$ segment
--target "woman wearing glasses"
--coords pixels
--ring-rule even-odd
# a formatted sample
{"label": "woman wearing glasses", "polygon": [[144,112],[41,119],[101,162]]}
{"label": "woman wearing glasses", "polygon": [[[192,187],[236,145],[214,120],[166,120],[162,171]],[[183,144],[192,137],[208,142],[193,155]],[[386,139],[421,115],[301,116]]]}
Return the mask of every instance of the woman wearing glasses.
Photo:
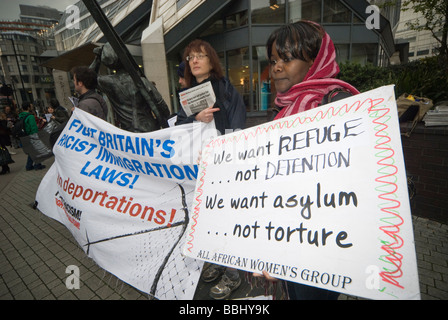
{"label": "woman wearing glasses", "polygon": [[194,40],[185,48],[183,59],[186,62],[184,75],[187,86],[189,88],[205,83],[207,81],[211,82],[216,98],[216,103],[212,108],[208,108],[196,114],[187,117],[182,108],[179,112],[176,124],[177,125],[199,121],[209,123],[214,119],[217,130],[222,134],[226,133],[245,128],[246,114],[246,109],[242,97],[224,76],[222,68],[217,54],[210,44],[202,40]]}
{"label": "woman wearing glasses", "polygon": [[[246,109],[242,97],[224,76],[217,53],[210,44],[202,40],[194,40],[185,48],[183,59],[186,62],[184,74],[187,89],[204,83],[210,81],[216,97],[216,101],[213,107],[207,108],[198,113],[187,117],[183,109],[179,111],[176,125],[200,121],[206,123],[210,123],[214,118],[216,128],[222,135],[240,129],[244,129],[246,118]],[[212,264],[208,264],[201,275],[201,279],[205,282],[209,283],[221,277],[219,283],[212,287],[209,293],[212,298],[219,300],[225,299],[229,297],[231,293],[237,289],[241,283],[241,279],[239,275],[238,270],[217,265]]]}

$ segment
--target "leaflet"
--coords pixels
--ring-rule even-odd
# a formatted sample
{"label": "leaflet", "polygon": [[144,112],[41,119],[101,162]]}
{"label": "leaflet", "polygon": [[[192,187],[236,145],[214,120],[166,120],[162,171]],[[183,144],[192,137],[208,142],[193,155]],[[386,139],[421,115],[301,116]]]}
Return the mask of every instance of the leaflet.
{"label": "leaflet", "polygon": [[71,101],[71,102],[74,107],[77,107],[79,103],[79,99],[73,96],[71,96],[67,98]]}
{"label": "leaflet", "polygon": [[187,116],[195,114],[209,107],[212,107],[216,101],[216,97],[215,95],[210,81],[207,81],[206,83],[199,85],[179,93],[179,98],[181,105],[185,112]]}

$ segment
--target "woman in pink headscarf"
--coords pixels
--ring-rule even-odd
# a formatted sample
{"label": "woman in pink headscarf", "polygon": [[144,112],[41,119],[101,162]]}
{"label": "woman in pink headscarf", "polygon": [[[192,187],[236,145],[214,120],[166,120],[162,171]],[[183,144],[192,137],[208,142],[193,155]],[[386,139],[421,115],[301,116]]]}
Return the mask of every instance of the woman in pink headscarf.
{"label": "woman in pink headscarf", "polygon": [[[275,101],[276,107],[274,111],[275,120],[318,107],[324,104],[358,94],[358,90],[349,84],[335,78],[339,72],[339,67],[335,59],[336,57],[334,45],[329,36],[320,25],[309,21],[301,21],[286,25],[273,32],[267,42],[267,51],[270,62],[270,75],[277,92]],[[287,292],[290,299],[296,300],[332,300],[338,298],[339,293],[314,287],[286,281]],[[264,271],[263,276],[271,281],[277,281]]]}
{"label": "woman in pink headscarf", "polygon": [[270,73],[277,92],[275,101],[277,113],[275,119],[281,118],[315,108],[332,100],[343,98],[360,93],[357,89],[345,82],[335,78],[339,72],[339,67],[335,59],[336,55],[334,45],[331,39],[321,26],[313,22],[307,21],[301,21],[283,26],[272,33],[267,43],[268,58],[271,64]]}

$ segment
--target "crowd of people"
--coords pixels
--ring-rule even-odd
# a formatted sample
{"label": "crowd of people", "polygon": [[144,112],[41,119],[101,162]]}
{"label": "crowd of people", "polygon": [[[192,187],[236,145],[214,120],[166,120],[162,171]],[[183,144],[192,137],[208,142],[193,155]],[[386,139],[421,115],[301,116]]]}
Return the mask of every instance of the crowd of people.
{"label": "crowd of people", "polygon": [[[59,101],[55,98],[51,98],[48,106],[42,114],[38,112],[31,102],[25,101],[22,103],[21,108],[13,105],[8,105],[4,107],[4,111],[0,113],[0,149],[1,153],[0,162],[2,168],[0,176],[12,172],[8,164],[15,163],[11,156],[16,154],[15,150],[21,148],[22,144],[20,138],[13,134],[14,128],[19,121],[23,119],[25,134],[39,141],[38,132],[47,126],[52,126],[51,132],[49,129],[49,134],[54,133],[60,133],[70,117],[70,112],[64,107],[60,105]],[[73,68],[73,79],[75,90],[78,95],[78,107],[106,121],[108,109],[107,105],[103,97],[95,91],[97,84],[97,74],[91,69],[83,66]],[[34,160],[32,154],[24,150],[27,155],[27,159],[25,167],[26,171],[46,169],[46,166]],[[58,135],[49,137],[50,148],[57,139]]]}
{"label": "crowd of people", "polygon": [[[339,69],[336,60],[335,50],[332,40],[321,26],[313,22],[300,21],[295,23],[284,25],[271,34],[266,45],[267,53],[270,65],[270,78],[275,88],[276,94],[273,119],[278,119],[321,106],[331,101],[345,98],[359,93],[354,86],[336,79]],[[241,96],[225,76],[217,53],[210,44],[202,40],[194,40],[186,47],[178,70],[180,91],[210,82],[217,100],[213,106],[189,116],[180,107],[175,125],[181,125],[197,121],[208,123],[214,120],[217,129],[222,135],[228,130],[244,129],[246,121],[246,107]],[[97,74],[89,67],[76,67],[72,71],[75,89],[79,95],[79,108],[105,120],[107,116],[107,106],[103,98],[94,90],[97,86]],[[8,107],[1,116],[1,146],[10,150],[18,147],[19,142],[7,134],[9,130],[19,118],[26,118],[26,129],[28,134],[36,133],[41,125],[45,125],[47,120],[38,118],[35,114],[31,104],[24,102],[22,106],[22,112],[17,115]],[[212,282],[219,278],[219,283],[210,289],[210,296],[216,299],[225,299],[240,286],[241,280],[238,270],[217,265],[207,265],[201,277],[204,282]],[[286,281],[285,287],[290,299],[337,299],[338,293]],[[48,111],[51,116],[49,121],[66,122],[69,116],[65,108],[60,106],[54,98]],[[25,170],[40,170],[45,166],[35,163],[29,158]],[[268,282],[278,282],[267,273],[252,275]],[[8,164],[4,164],[0,174],[9,173]],[[34,117],[27,117],[32,113]]]}
{"label": "crowd of people", "polygon": [[[7,174],[11,172],[9,164],[14,163],[12,156],[17,154],[16,150],[22,148],[22,144],[21,139],[13,134],[14,128],[19,121],[23,120],[25,132],[26,136],[37,136],[38,132],[51,123],[53,125],[67,122],[70,117],[70,115],[66,108],[62,107],[57,99],[53,98],[49,100],[49,104],[44,113],[39,114],[31,102],[27,101],[23,102],[20,109],[13,105],[9,105],[5,106],[3,112],[0,113],[0,138],[1,154],[0,163],[2,167],[1,175]],[[25,167],[26,171],[35,170],[43,170],[46,166],[33,160],[31,155],[27,154],[27,161]]]}

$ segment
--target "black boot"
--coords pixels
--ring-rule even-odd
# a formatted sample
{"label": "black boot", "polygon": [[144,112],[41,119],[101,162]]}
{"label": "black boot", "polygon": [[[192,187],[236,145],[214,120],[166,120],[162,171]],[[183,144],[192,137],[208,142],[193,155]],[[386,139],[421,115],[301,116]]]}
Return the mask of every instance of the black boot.
{"label": "black boot", "polygon": [[3,175],[10,172],[10,169],[8,165],[3,165],[2,168],[2,172],[1,170],[0,175]]}

